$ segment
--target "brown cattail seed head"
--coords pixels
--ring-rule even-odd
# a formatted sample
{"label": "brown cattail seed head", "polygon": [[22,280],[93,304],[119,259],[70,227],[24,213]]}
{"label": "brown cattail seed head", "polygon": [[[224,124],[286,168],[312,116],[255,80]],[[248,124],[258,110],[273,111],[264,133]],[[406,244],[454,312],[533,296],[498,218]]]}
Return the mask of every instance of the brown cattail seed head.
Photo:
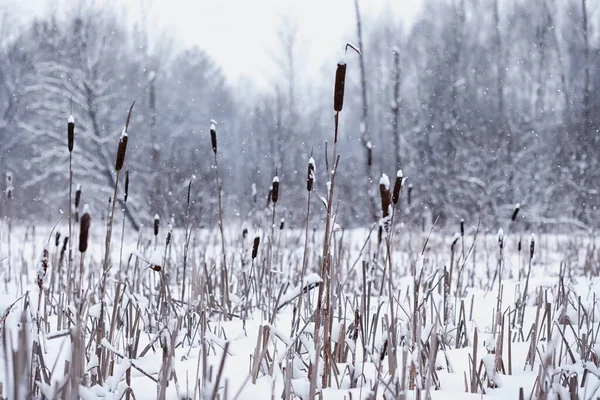
{"label": "brown cattail seed head", "polygon": [[76,189],[75,198],[75,208],[78,209],[80,204],[82,189],[81,191],[81,186],[82,185],[78,184]]}
{"label": "brown cattail seed head", "polygon": [[63,245],[61,249],[61,253],[64,253],[66,251],[68,242],[69,241],[69,237],[67,236],[65,236],[63,240]]}
{"label": "brown cattail seed head", "polygon": [[260,242],[260,238],[257,234],[254,239],[252,253],[252,259],[255,259],[257,256],[258,249]]}
{"label": "brown cattail seed head", "polygon": [[243,239],[247,239],[246,238],[248,234],[248,229],[246,228],[244,228],[242,232],[242,235]]}
{"label": "brown cattail seed head", "polygon": [[381,202],[382,216],[385,220],[390,214],[390,194],[389,190],[390,184],[388,176],[386,174],[382,174],[380,181],[380,192]]}
{"label": "brown cattail seed head", "polygon": [[519,238],[518,247],[517,245],[518,249],[519,254],[520,253],[522,248],[522,238]]}
{"label": "brown cattail seed head", "polygon": [[520,209],[520,205],[518,202],[515,206],[511,219],[512,222],[516,222],[515,221],[518,215]]}
{"label": "brown cattail seed head", "polygon": [[74,139],[75,121],[73,115],[70,115],[68,121],[68,125],[67,129],[68,135],[68,148],[69,152],[72,152],[74,147]]}
{"label": "brown cattail seed head", "polygon": [[464,223],[464,219],[461,219],[460,224],[460,234],[463,238],[465,233]]}
{"label": "brown cattail seed head", "polygon": [[395,206],[398,203],[403,181],[403,173],[401,169],[399,169],[397,173],[397,174],[393,190],[392,201]]}
{"label": "brown cattail seed head", "polygon": [[500,228],[498,232],[498,239],[499,247],[502,251],[504,244],[504,232],[502,228]]}
{"label": "brown cattail seed head", "polygon": [[274,204],[275,203],[278,201],[279,187],[279,180],[278,176],[275,176],[273,179],[272,189],[271,196],[271,200]]}
{"label": "brown cattail seed head", "polygon": [[119,142],[116,161],[115,167],[116,171],[120,171],[122,168],[124,163],[127,147],[128,137],[127,130],[123,129]]}
{"label": "brown cattail seed head", "polygon": [[530,259],[532,259],[534,254],[535,246],[535,237],[532,233],[531,237],[530,246]]}
{"label": "brown cattail seed head", "polygon": [[334,92],[334,111],[338,112],[342,111],[343,106],[346,69],[347,66],[345,60],[340,60],[337,64],[335,79]]}
{"label": "brown cattail seed head", "polygon": [[168,230],[166,240],[166,246],[169,246],[171,241],[172,235],[172,231],[173,227],[171,223],[169,223],[168,226]]}
{"label": "brown cattail seed head", "polygon": [[129,172],[130,171],[126,170],[125,179],[124,197],[124,201],[126,204],[128,197],[129,179]]}
{"label": "brown cattail seed head", "polygon": [[60,236],[61,236],[60,232],[57,232],[55,236],[55,247],[58,247],[60,244]]}
{"label": "brown cattail seed head", "polygon": [[86,252],[88,245],[88,238],[89,230],[91,222],[91,216],[89,210],[89,206],[86,204],[83,209],[83,216],[81,217],[80,226],[79,250],[82,253]]}
{"label": "brown cattail seed head", "polygon": [[407,195],[407,200],[409,208],[411,205],[413,186],[411,183],[409,183]]}
{"label": "brown cattail seed head", "polygon": [[217,153],[217,146],[216,127],[216,122],[213,120],[211,120],[210,132],[211,138],[212,149],[215,154]]}
{"label": "brown cattail seed head", "polygon": [[284,228],[285,222],[284,218],[281,218],[280,223],[280,230],[283,230]]}
{"label": "brown cattail seed head", "polygon": [[159,224],[160,219],[158,214],[155,214],[154,219],[154,236],[157,236],[159,232]]}
{"label": "brown cattail seed head", "polygon": [[307,183],[307,191],[310,191],[309,192],[313,190],[315,173],[315,161],[313,157],[310,157],[308,164]]}

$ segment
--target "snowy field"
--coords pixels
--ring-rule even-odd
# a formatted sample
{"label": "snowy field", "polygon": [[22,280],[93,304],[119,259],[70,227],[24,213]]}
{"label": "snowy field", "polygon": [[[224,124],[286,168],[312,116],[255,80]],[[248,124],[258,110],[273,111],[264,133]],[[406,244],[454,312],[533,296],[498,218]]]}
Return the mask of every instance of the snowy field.
{"label": "snowy field", "polygon": [[[325,288],[320,277],[323,252],[323,232],[281,229],[244,233],[244,226],[225,232],[226,244],[223,251],[218,230],[160,229],[156,237],[149,227],[139,235],[127,234],[122,246],[118,224],[112,237],[111,266],[106,275],[104,307],[101,302],[104,235],[102,223],[94,221],[83,263],[75,241],[72,271],[68,279],[68,249],[61,255],[64,240],[48,227],[18,226],[9,233],[6,223],[1,226],[0,328],[4,339],[0,355],[0,378],[2,398],[67,398],[77,389],[81,398],[254,399],[308,399],[312,390],[325,399],[424,398],[595,398],[600,384],[597,295],[600,290],[600,259],[593,237],[538,235],[532,253],[530,234],[506,231],[500,244],[498,235],[483,235],[468,227],[464,236],[441,236],[396,225],[389,247],[390,263],[385,238],[378,247],[377,229],[340,230],[332,235],[330,317],[315,339],[315,318],[320,288]],[[82,294],[67,295],[78,287],[80,265],[83,265]],[[253,255],[256,235],[261,239]],[[395,298],[390,309],[389,292]]]}

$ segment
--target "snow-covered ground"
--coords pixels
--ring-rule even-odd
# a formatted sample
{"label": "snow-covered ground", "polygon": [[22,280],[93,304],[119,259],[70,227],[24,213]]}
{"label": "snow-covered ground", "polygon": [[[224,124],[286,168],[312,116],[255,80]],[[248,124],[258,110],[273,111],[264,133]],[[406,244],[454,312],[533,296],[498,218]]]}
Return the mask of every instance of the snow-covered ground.
{"label": "snow-covered ground", "polygon": [[[243,235],[244,226],[226,231],[225,268],[218,230],[191,230],[187,252],[184,228],[174,230],[166,247],[168,231],[163,226],[156,239],[150,230],[137,234],[126,233],[121,257],[120,226],[115,227],[103,308],[100,301],[105,234],[98,222],[90,234],[90,247],[83,260],[82,296],[67,296],[67,288],[77,288],[81,260],[77,240],[73,245],[73,275],[67,279],[67,256],[59,263],[63,240],[47,227],[17,227],[11,232],[10,260],[7,225],[0,226],[0,313],[3,344],[0,353],[2,397],[15,398],[31,391],[33,397],[61,398],[78,386],[81,398],[163,398],[226,399],[309,398],[312,366],[320,354],[314,387],[325,399],[390,398],[455,398],[518,398],[521,389],[525,398],[595,398],[599,383],[598,305],[600,258],[592,237],[537,235],[530,269],[530,233],[507,232],[500,247],[498,235],[476,235],[468,230],[464,237],[423,233],[397,224],[390,247],[392,285],[387,281],[390,273],[385,238],[378,247],[377,229],[344,230],[335,233],[331,255],[331,322],[328,336],[321,326],[318,344],[331,337],[328,353],[315,345],[315,311],[321,283],[323,233],[309,229],[305,252],[305,231],[297,230],[250,231]],[[331,366],[325,389],[322,384],[326,358]],[[40,264],[44,247],[49,251],[46,271]],[[261,238],[255,260],[251,257],[256,235]],[[81,375],[68,372],[82,361]],[[394,298],[392,310],[388,301],[390,290]],[[41,298],[38,283],[40,273],[43,291]],[[519,308],[526,290],[525,309]]]}

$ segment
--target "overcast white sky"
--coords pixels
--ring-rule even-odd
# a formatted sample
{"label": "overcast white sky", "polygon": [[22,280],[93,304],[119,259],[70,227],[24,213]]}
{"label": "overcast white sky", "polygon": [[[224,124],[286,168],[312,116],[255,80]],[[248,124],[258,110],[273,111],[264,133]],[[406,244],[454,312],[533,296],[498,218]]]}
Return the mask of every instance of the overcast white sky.
{"label": "overcast white sky", "polygon": [[[276,69],[273,57],[279,48],[278,31],[286,18],[296,24],[302,49],[297,63],[303,67],[302,73],[308,76],[315,74],[325,62],[334,60],[337,51],[348,41],[355,42],[355,23],[354,0],[85,0],[93,3],[104,2],[119,9],[127,7],[132,14],[137,15],[141,9],[154,9],[149,18],[151,25],[157,24],[175,32],[178,47],[196,44],[208,52],[223,69],[228,79],[233,82],[246,75],[260,86],[265,86]],[[360,0],[361,12],[365,15],[375,15],[383,11],[409,24],[420,10],[421,0]],[[83,0],[0,0],[1,5],[13,4],[21,12],[38,14],[49,5],[74,6]]]}
{"label": "overcast white sky", "polygon": [[[296,24],[301,45],[298,64],[302,66],[305,77],[316,73],[326,61],[332,61],[337,51],[348,41],[355,42],[355,21],[354,0],[132,0],[138,4],[154,3],[156,11],[153,18],[176,31],[176,35],[186,44],[196,44],[207,51],[221,66],[230,81],[235,82],[242,76],[248,76],[260,86],[265,86],[276,69],[273,56],[280,49],[278,35],[282,22],[287,20]],[[373,15],[385,11],[409,23],[420,10],[421,0],[360,0],[361,13]]]}

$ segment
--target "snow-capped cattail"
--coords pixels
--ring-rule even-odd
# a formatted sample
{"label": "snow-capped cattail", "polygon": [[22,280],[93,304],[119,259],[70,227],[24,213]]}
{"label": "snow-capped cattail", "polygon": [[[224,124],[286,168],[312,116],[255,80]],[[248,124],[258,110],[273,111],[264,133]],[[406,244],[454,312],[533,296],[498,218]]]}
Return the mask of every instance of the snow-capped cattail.
{"label": "snow-capped cattail", "polygon": [[335,79],[334,92],[334,111],[338,112],[342,111],[343,106],[345,81],[346,71],[347,66],[345,60],[341,59],[337,64]]}
{"label": "snow-capped cattail", "polygon": [[158,236],[159,230],[159,223],[160,219],[158,214],[155,214],[154,219],[154,236]]}
{"label": "snow-capped cattail", "polygon": [[381,202],[382,216],[384,219],[388,217],[390,213],[390,194],[389,190],[390,184],[388,176],[384,172],[380,179],[380,194]]}
{"label": "snow-capped cattail", "polygon": [[502,249],[503,249],[504,245],[504,232],[502,228],[500,228],[498,232],[498,238],[499,248]]}
{"label": "snow-capped cattail", "polygon": [[532,259],[534,254],[535,246],[535,237],[533,233],[531,234],[530,245],[530,259]]}
{"label": "snow-capped cattail", "polygon": [[83,214],[81,218],[80,225],[79,251],[82,253],[86,252],[88,245],[88,238],[89,230],[91,222],[91,217],[89,209],[89,205],[85,204],[83,208]]}
{"label": "snow-capped cattail", "polygon": [[45,245],[42,252],[42,256],[37,270],[37,282],[38,286],[42,291],[43,282],[44,278],[45,278],[48,266],[49,256],[49,251],[48,249]]}
{"label": "snow-capped cattail", "polygon": [[58,247],[60,244],[60,236],[61,236],[60,232],[57,232],[55,235],[55,247]]}
{"label": "snow-capped cattail", "polygon": [[461,237],[464,237],[465,232],[464,223],[464,219],[461,219],[460,224],[460,233]]}
{"label": "snow-capped cattail", "polygon": [[516,222],[515,221],[518,215],[520,208],[520,203],[517,203],[515,206],[511,219],[512,222]]}
{"label": "snow-capped cattail", "polygon": [[255,259],[257,256],[258,249],[260,242],[260,237],[257,235],[256,235],[253,242],[252,257],[252,259]]}
{"label": "snow-capped cattail", "polygon": [[116,162],[115,167],[116,171],[120,171],[122,168],[124,163],[127,147],[128,139],[128,135],[126,129],[123,129],[123,130],[120,137],[117,154]]}
{"label": "snow-capped cattail", "polygon": [[129,172],[130,171],[126,170],[125,177],[124,197],[124,203],[126,203],[128,198],[129,179]]}
{"label": "snow-capped cattail", "polygon": [[393,190],[392,201],[395,206],[398,203],[403,181],[403,173],[402,169],[397,170],[397,174]]}
{"label": "snow-capped cattail", "polygon": [[13,178],[12,171],[11,173],[10,171],[6,173],[6,193],[7,197],[9,200],[12,199],[13,189],[14,191],[13,182]]}
{"label": "snow-capped cattail", "polygon": [[73,115],[70,115],[68,119],[67,134],[68,132],[68,148],[69,152],[72,152],[74,147],[74,139],[75,121]]}
{"label": "snow-capped cattail", "polygon": [[312,191],[313,189],[315,173],[315,161],[313,157],[310,157],[308,164],[307,183],[307,191]]}
{"label": "snow-capped cattail", "polygon": [[217,153],[217,146],[216,127],[216,122],[213,120],[211,120],[210,131],[211,139],[212,149],[215,154]]}
{"label": "snow-capped cattail", "polygon": [[411,206],[412,200],[412,195],[413,187],[412,183],[409,183],[408,187],[407,198],[407,202],[409,207]]}
{"label": "snow-capped cattail", "polygon": [[257,200],[257,193],[256,184],[254,183],[252,183],[251,190],[251,194],[253,201],[254,204],[256,204]]}
{"label": "snow-capped cattail", "polygon": [[284,228],[285,221],[284,218],[281,218],[280,223],[280,230],[283,230]]}
{"label": "snow-capped cattail", "polygon": [[271,201],[275,204],[278,200],[279,188],[279,179],[277,175],[273,178],[271,197]]}

